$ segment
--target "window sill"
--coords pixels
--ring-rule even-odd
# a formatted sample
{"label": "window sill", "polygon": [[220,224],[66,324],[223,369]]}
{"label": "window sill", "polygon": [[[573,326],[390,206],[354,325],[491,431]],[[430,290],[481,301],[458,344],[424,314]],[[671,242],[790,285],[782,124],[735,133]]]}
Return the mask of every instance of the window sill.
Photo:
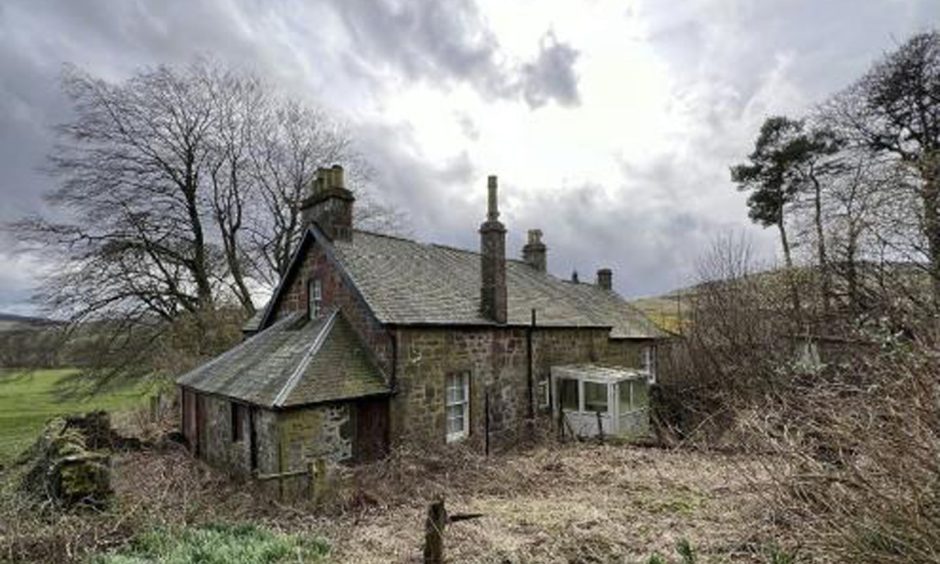
{"label": "window sill", "polygon": [[467,438],[468,434],[465,432],[460,432],[462,433],[448,434],[446,437],[446,443],[449,444],[453,443],[460,442]]}

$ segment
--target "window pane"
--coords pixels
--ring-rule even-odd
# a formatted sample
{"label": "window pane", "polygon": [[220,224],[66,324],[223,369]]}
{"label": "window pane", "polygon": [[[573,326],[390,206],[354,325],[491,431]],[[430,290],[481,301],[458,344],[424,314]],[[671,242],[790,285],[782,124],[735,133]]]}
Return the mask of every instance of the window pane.
{"label": "window pane", "polygon": [[632,410],[630,393],[631,387],[630,381],[622,381],[618,384],[619,392],[619,408],[621,414],[630,412]]}
{"label": "window pane", "polygon": [[578,392],[578,383],[576,380],[566,379],[561,379],[559,383],[560,404],[563,409],[576,411],[579,409]]}
{"label": "window pane", "polygon": [[593,382],[584,382],[585,404],[585,411],[590,412],[598,412],[607,413],[607,385]]}
{"label": "window pane", "polygon": [[642,379],[638,380],[633,380],[631,384],[633,388],[633,409],[642,409],[648,407],[648,385],[646,381]]}
{"label": "window pane", "polygon": [[446,404],[450,405],[467,401],[466,395],[467,373],[447,374],[445,386]]}
{"label": "window pane", "polygon": [[456,406],[447,407],[447,434],[453,434],[462,433],[464,429],[464,405],[458,405]]}

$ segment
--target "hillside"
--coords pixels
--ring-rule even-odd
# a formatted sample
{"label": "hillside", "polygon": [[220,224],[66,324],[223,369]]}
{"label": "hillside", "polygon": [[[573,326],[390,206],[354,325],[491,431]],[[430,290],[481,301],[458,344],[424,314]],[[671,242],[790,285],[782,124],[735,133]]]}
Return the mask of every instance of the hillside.
{"label": "hillside", "polygon": [[44,328],[58,324],[59,322],[50,319],[37,317],[26,316],[4,313],[0,312],[0,332],[15,331]]}

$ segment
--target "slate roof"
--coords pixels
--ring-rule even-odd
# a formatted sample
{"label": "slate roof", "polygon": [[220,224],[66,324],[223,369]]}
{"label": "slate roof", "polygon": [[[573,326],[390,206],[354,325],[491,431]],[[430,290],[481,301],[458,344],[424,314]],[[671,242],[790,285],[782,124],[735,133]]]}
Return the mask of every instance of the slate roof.
{"label": "slate roof", "polygon": [[216,394],[268,407],[286,407],[363,397],[390,392],[382,375],[342,314],[335,311],[311,321],[302,312],[291,314],[216,358],[177,379],[177,383],[202,392]]}
{"label": "slate roof", "polygon": [[[494,323],[481,316],[479,310],[480,297],[481,261],[479,253],[440,245],[429,244],[356,230],[351,241],[332,241],[332,251],[381,323],[398,324],[488,325]],[[537,309],[537,325],[560,327],[611,327],[611,338],[659,338],[667,335],[635,308],[628,304],[616,293],[593,285],[568,282],[538,271],[522,261],[507,259],[508,325],[529,325],[531,318],[531,308]]]}
{"label": "slate roof", "polygon": [[243,324],[241,328],[242,332],[248,334],[253,333],[258,331],[264,319],[268,304],[266,304],[259,309],[247,320]]}

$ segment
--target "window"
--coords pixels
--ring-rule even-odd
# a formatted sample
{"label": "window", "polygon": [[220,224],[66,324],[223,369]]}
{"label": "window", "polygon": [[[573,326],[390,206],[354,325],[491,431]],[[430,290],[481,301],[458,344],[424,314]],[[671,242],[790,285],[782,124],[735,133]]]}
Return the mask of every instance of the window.
{"label": "window", "polygon": [[584,411],[591,413],[597,412],[606,413],[608,409],[607,384],[585,381],[584,384]]}
{"label": "window", "polygon": [[571,379],[561,379],[559,382],[559,394],[560,404],[563,410],[576,411],[580,410],[579,403],[579,384],[577,380]]}
{"label": "window", "polygon": [[653,346],[645,346],[641,351],[641,369],[649,374],[649,382],[655,382],[656,371],[655,360],[655,354]]}
{"label": "window", "polygon": [[469,371],[447,374],[445,383],[446,405],[446,439],[448,443],[465,438],[469,433]]}
{"label": "window", "polygon": [[231,402],[231,437],[233,442],[239,442],[243,440],[244,434],[245,406],[237,403]]}
{"label": "window", "polygon": [[541,380],[538,384],[538,389],[539,407],[542,409],[546,409],[550,407],[550,388],[548,380]]}
{"label": "window", "polygon": [[308,311],[310,319],[318,318],[321,312],[322,296],[322,290],[321,281],[318,279],[312,279],[308,281]]}
{"label": "window", "polygon": [[648,406],[648,385],[645,379],[626,380],[619,382],[619,391],[620,413],[622,414],[647,408]]}

